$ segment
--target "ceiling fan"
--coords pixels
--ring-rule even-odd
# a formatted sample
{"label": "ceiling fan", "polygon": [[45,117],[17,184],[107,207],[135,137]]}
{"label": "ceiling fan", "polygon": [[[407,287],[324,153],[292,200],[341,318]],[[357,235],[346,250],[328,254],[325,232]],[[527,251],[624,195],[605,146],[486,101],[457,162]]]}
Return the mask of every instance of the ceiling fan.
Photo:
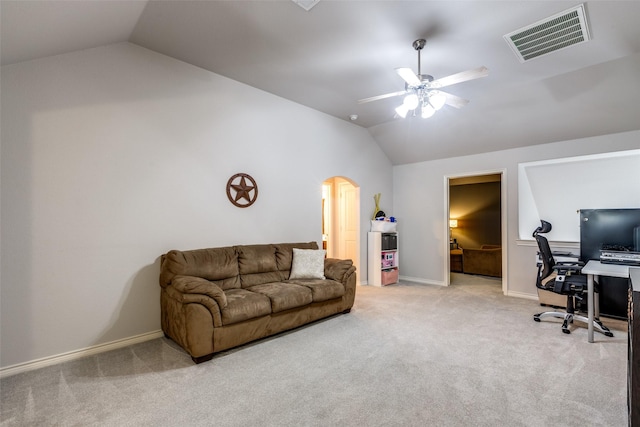
{"label": "ceiling fan", "polygon": [[431,75],[421,73],[421,60],[420,53],[426,43],[425,39],[414,40],[412,47],[418,52],[418,73],[416,74],[409,68],[396,68],[396,71],[405,82],[405,90],[358,100],[359,104],[370,102],[392,97],[406,95],[402,104],[396,108],[396,113],[404,119],[410,110],[416,116],[416,110],[420,105],[420,114],[422,118],[429,118],[446,104],[456,108],[463,108],[469,101],[455,95],[441,91],[440,88],[486,76],[488,75],[488,69],[484,66],[455,74],[435,80]]}

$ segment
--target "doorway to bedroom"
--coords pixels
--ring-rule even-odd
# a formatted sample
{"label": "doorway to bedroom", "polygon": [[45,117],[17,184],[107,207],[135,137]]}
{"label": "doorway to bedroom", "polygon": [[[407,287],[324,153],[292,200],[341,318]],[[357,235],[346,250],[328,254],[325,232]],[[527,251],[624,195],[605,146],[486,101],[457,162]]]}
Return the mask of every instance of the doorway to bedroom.
{"label": "doorway to bedroom", "polygon": [[504,258],[505,248],[503,244],[506,228],[504,222],[505,214],[504,209],[506,205],[504,198],[506,193],[503,183],[503,171],[482,174],[448,177],[447,220],[449,239],[448,277],[450,282],[456,278],[478,276],[491,278],[504,285]]}

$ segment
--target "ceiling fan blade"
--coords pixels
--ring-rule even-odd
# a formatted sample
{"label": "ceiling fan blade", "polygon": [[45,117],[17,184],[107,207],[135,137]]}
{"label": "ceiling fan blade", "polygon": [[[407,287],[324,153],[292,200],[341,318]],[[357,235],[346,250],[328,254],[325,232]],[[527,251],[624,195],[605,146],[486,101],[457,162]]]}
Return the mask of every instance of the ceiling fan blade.
{"label": "ceiling fan blade", "polygon": [[422,82],[420,80],[416,74],[409,68],[397,68],[395,69],[398,74],[409,86],[420,86]]}
{"label": "ceiling fan blade", "polygon": [[404,91],[400,91],[372,97],[367,98],[358,100],[358,104],[362,104],[365,103],[379,100],[397,96],[403,95],[407,93],[407,92],[403,90]]}
{"label": "ceiling fan blade", "polygon": [[444,94],[446,98],[445,104],[446,104],[455,108],[461,108],[465,106],[469,103],[469,100],[460,97],[446,92],[440,91],[440,93]]}
{"label": "ceiling fan blade", "polygon": [[489,71],[486,67],[483,66],[478,68],[462,72],[445,77],[433,81],[428,85],[431,87],[444,87],[455,84],[487,76]]}

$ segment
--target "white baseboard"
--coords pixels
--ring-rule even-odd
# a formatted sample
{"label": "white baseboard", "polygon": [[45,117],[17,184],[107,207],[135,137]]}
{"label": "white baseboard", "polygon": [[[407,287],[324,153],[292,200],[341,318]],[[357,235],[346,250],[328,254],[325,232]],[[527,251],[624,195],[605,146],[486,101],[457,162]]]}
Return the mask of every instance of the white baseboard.
{"label": "white baseboard", "polygon": [[[440,286],[444,286],[444,283],[439,281],[434,281],[417,278],[410,277],[406,276],[399,276],[399,280],[404,281],[417,283],[422,284],[435,285]],[[369,285],[367,281],[362,281],[359,286],[361,286],[385,287],[383,286]]]}
{"label": "white baseboard", "polygon": [[[404,281],[417,283],[422,284],[435,285],[440,286],[444,286],[444,282],[438,281],[429,280],[418,278],[411,277],[407,276],[399,276],[399,280]],[[362,287],[363,286],[368,286],[368,281],[365,281],[361,282]],[[374,286],[376,285],[372,285],[370,286]]]}
{"label": "white baseboard", "polygon": [[158,338],[165,336],[162,331],[159,330],[123,339],[97,345],[35,360],[5,367],[0,369],[0,378],[6,377],[20,373],[33,370],[60,363],[78,359],[88,356],[121,348]]}
{"label": "white baseboard", "polygon": [[442,281],[437,281],[419,278],[412,277],[408,276],[399,276],[400,280],[417,283],[424,284],[440,286],[445,286],[444,282]]}
{"label": "white baseboard", "polygon": [[521,292],[508,291],[506,295],[507,296],[520,298],[534,300],[538,301],[538,295],[536,294],[523,293]]}

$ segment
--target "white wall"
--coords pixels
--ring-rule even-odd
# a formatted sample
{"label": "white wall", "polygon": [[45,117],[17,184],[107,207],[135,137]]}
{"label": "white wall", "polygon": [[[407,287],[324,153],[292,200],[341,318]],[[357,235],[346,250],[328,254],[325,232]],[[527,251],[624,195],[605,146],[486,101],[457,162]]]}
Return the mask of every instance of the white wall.
{"label": "white wall", "polygon": [[[160,326],[158,271],[160,255],[168,250],[270,242],[321,241],[321,189],[323,180],[333,176],[347,176],[361,187],[361,224],[368,224],[375,193],[382,192],[391,203],[392,169],[389,161],[365,129],[170,58],[125,43],[1,67],[1,294],[1,367],[5,367],[159,330]],[[259,185],[259,200],[250,208],[240,209],[228,202],[225,189],[228,178],[239,171],[252,175]],[[361,260],[366,260],[366,227],[361,227]]]}
{"label": "white wall", "polygon": [[[540,219],[545,219],[553,225],[552,231],[545,235],[550,240],[572,242],[580,242],[580,209],[612,209],[640,207],[640,175],[637,170],[640,165],[640,150],[624,151],[533,162],[521,163],[518,169],[519,216],[519,235],[521,239],[533,240],[532,231],[540,225]],[[557,200],[550,188],[556,187],[558,182],[562,182],[563,196],[562,210],[557,208]]]}
{"label": "white wall", "polygon": [[[532,245],[517,245],[518,235],[518,163],[640,148],[640,131],[628,132],[482,154],[399,166],[394,167],[393,179],[394,209],[399,220],[398,229],[403,238],[399,240],[401,255],[400,271],[402,276],[427,283],[445,284],[445,256],[449,256],[444,239],[447,235],[445,221],[445,177],[477,173],[481,174],[489,171],[504,170],[503,183],[506,187],[507,195],[506,217],[507,233],[506,237],[507,253],[506,291],[508,295],[534,297],[536,293],[535,282],[536,267],[535,262],[536,247]],[[558,188],[554,196],[558,209],[563,209],[562,182],[558,182]]]}

